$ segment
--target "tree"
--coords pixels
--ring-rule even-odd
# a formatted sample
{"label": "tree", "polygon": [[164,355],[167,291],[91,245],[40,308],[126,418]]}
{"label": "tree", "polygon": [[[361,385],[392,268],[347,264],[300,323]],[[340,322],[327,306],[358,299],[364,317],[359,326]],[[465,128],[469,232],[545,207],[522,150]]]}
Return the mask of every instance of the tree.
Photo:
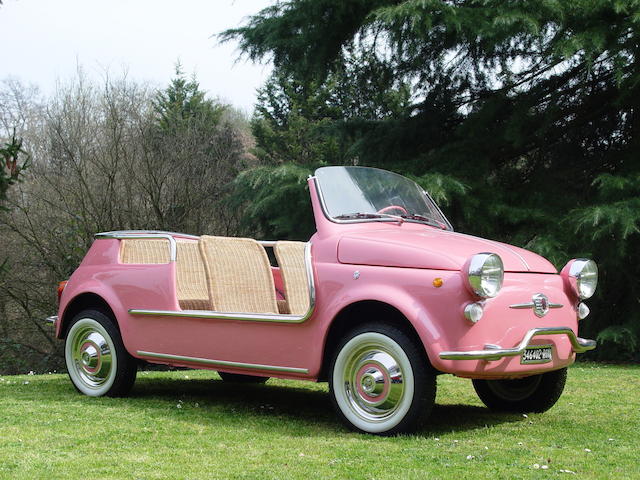
{"label": "tree", "polygon": [[[8,268],[0,282],[0,374],[59,368],[62,364],[62,344],[53,338],[53,332],[44,326],[42,319],[56,311],[55,285],[71,275],[89,248],[96,232],[129,229],[159,229],[223,235],[237,234],[238,212],[223,208],[225,186],[251,158],[246,152],[250,144],[247,121],[232,108],[206,98],[195,82],[173,83],[159,93],[140,83],[110,77],[101,85],[90,82],[80,73],[73,81],[60,82],[53,96],[42,101],[16,82],[0,82],[0,128],[17,122],[23,148],[31,161],[23,179],[8,191],[5,210],[0,212],[0,265],[6,256]],[[161,103],[167,93],[183,95],[184,102]]]}
{"label": "tree", "polygon": [[26,159],[21,165],[19,162],[19,156],[25,153],[22,147],[22,141],[17,139],[14,132],[10,140],[4,143],[0,148],[0,160],[2,164],[2,170],[0,176],[0,208],[2,201],[6,200],[6,195],[8,188],[18,180],[22,172],[27,165]]}
{"label": "tree", "polygon": [[221,233],[232,231],[235,227],[236,215],[222,207],[221,202],[226,193],[227,186],[242,168],[251,165],[252,157],[246,154],[251,142],[246,119],[230,106],[206,97],[195,78],[188,81],[178,64],[176,74],[166,89],[157,92],[153,99],[153,123],[149,132],[152,156],[140,185],[152,199],[157,228],[198,233],[215,230]]}
{"label": "tree", "polygon": [[[625,253],[638,251],[638,218],[633,207],[637,193],[633,186],[640,169],[638,158],[640,135],[640,70],[638,66],[640,1],[607,0],[506,2],[502,0],[373,0],[292,0],[280,2],[261,11],[242,26],[222,33],[222,40],[238,39],[243,53],[253,60],[273,59],[276,75],[330,89],[337,76],[355,88],[351,96],[379,104],[379,97],[397,85],[409,86],[411,102],[387,116],[355,114],[341,103],[328,128],[351,134],[344,150],[363,164],[379,166],[451,187],[446,193],[451,202],[446,210],[454,225],[461,230],[521,245],[549,256],[559,267],[573,256],[597,255],[603,278],[597,299],[591,302],[594,320],[585,324],[586,333],[593,335],[608,325],[626,324],[627,330],[637,336],[640,330],[637,289],[640,270],[637,262],[627,263]],[[620,267],[629,272],[628,282],[615,275]],[[269,142],[272,157],[281,151],[276,141]],[[619,215],[606,220],[602,213],[618,209]],[[266,147],[258,136],[258,149]],[[613,191],[609,185],[626,185]],[[361,59],[370,59],[368,69]],[[621,231],[612,225],[627,225]],[[610,299],[628,299],[611,304]],[[350,63],[361,67],[348,70]],[[607,239],[608,249],[599,243]]]}

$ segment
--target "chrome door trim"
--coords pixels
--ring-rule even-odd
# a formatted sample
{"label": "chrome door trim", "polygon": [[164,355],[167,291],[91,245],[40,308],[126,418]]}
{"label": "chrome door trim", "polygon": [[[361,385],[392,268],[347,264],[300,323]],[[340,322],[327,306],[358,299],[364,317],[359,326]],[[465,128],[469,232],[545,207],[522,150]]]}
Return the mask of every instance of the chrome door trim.
{"label": "chrome door trim", "polygon": [[[171,233],[165,232],[152,232],[120,231],[115,231],[113,232],[103,232],[95,234],[95,237],[99,239],[167,239],[169,242],[169,252],[170,262],[176,262],[177,252],[176,241]],[[180,233],[175,235],[181,235]]]}

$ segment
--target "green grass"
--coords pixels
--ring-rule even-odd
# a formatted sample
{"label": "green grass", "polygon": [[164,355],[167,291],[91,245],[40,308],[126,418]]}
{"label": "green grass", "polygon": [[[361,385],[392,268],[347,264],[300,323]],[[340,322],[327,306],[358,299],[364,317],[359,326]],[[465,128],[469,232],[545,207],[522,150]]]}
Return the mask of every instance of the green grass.
{"label": "green grass", "polygon": [[438,478],[472,479],[567,478],[640,478],[638,450],[640,443],[640,367],[582,364],[571,367],[565,392],[556,406],[545,414],[520,415],[491,413],[477,400],[470,381],[446,376],[439,377],[437,404],[429,427],[413,436],[383,438],[349,432],[335,419],[325,385],[272,379],[264,386],[225,385],[213,371],[141,372],[129,399],[91,398],[76,393],[66,375],[0,376],[0,478],[51,479],[65,478],[172,479],[298,478],[308,480],[322,478],[377,479]]}

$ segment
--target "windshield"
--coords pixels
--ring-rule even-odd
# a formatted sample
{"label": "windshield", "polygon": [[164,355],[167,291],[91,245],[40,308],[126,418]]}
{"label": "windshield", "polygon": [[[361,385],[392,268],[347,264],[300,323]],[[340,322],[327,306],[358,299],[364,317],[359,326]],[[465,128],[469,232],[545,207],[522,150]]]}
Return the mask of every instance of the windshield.
{"label": "windshield", "polygon": [[392,220],[424,223],[443,229],[452,230],[451,225],[430,197],[414,182],[400,175],[380,169],[365,167],[350,167],[335,166],[319,168],[315,173],[320,189],[320,193],[327,215],[337,221],[359,221]]}

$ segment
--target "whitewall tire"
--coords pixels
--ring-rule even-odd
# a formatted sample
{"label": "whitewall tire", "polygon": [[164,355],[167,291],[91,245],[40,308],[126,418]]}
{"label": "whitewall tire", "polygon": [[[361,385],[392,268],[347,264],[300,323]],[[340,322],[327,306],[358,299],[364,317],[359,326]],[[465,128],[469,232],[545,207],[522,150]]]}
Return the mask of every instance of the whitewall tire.
{"label": "whitewall tire", "polygon": [[69,376],[73,384],[78,391],[89,396],[121,396],[129,392],[135,380],[137,369],[136,360],[129,355],[124,347],[118,330],[111,319],[102,312],[94,310],[85,310],[77,315],[72,321],[65,339],[65,360]]}
{"label": "whitewall tire", "polygon": [[335,352],[330,373],[330,390],[333,403],[340,417],[349,427],[362,432],[387,435],[415,430],[431,411],[435,398],[435,376],[426,360],[424,352],[401,330],[387,324],[368,324],[355,329],[344,337]]}

